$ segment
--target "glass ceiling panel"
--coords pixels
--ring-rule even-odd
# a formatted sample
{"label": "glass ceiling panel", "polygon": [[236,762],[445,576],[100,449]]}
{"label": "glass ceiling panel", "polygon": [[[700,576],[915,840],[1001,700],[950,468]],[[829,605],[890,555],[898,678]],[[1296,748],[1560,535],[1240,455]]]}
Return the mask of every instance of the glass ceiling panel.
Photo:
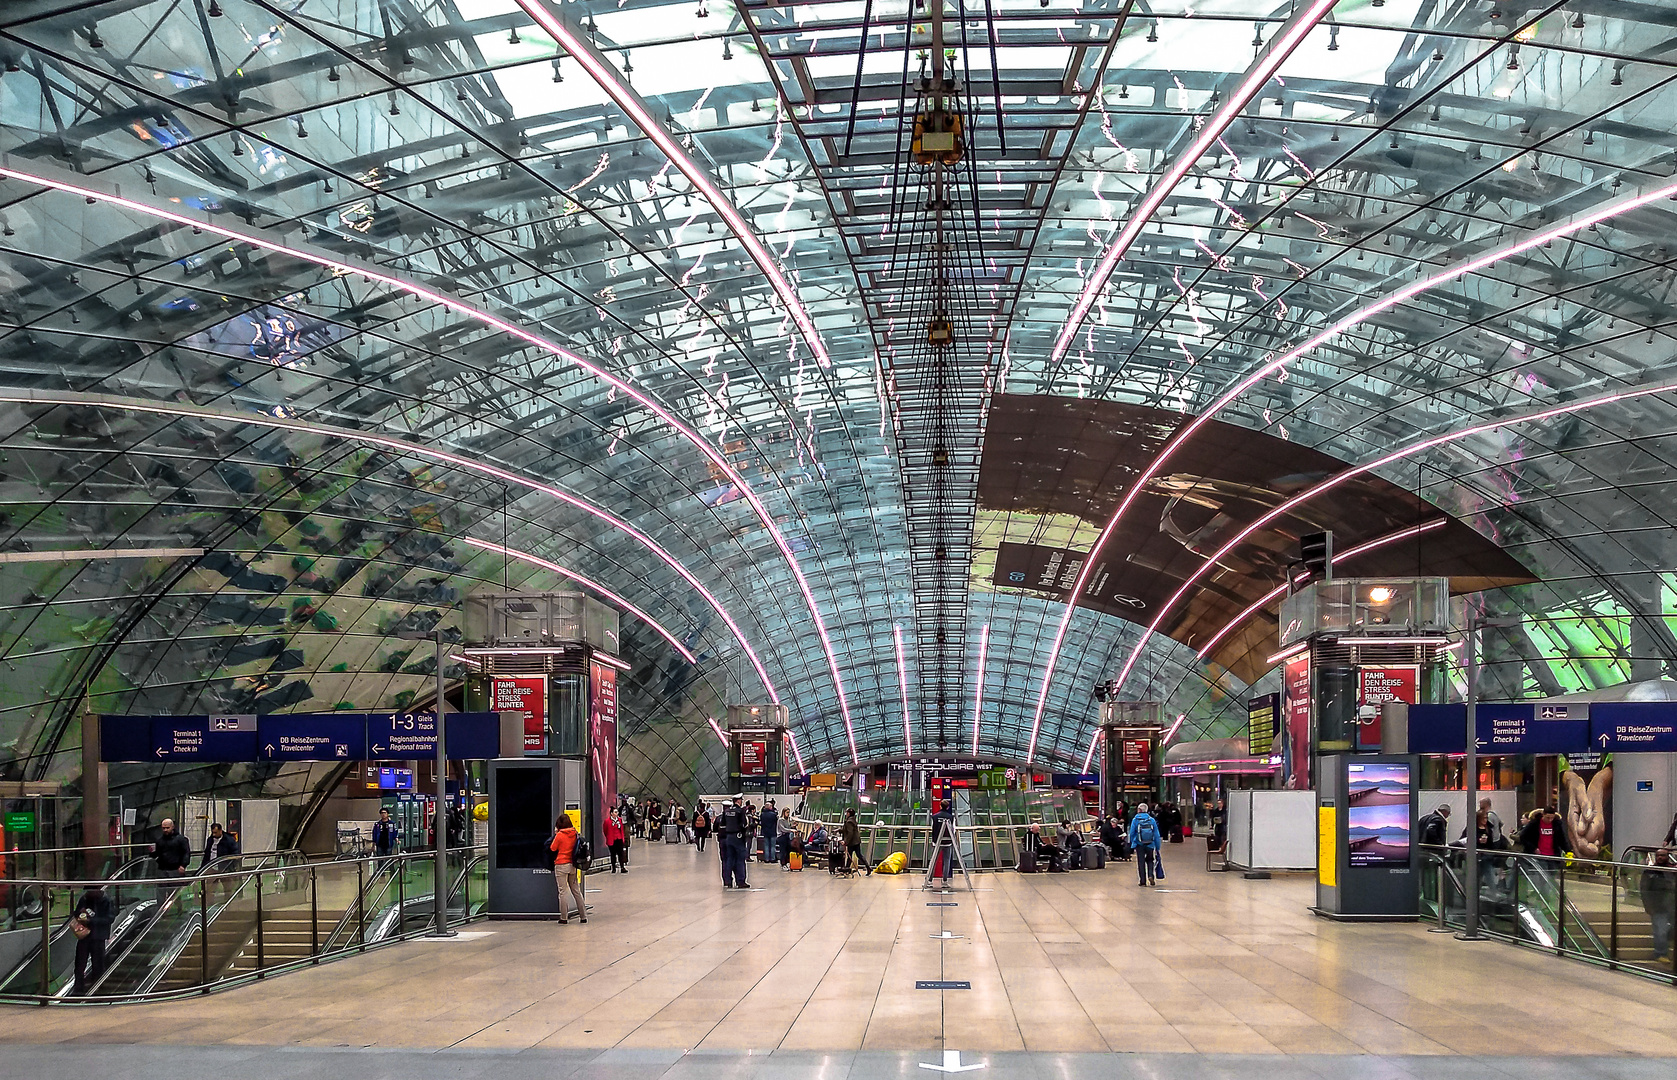
{"label": "glass ceiling panel", "polygon": [[[0,707],[0,737],[27,774],[64,766],[78,680],[121,707],[389,705],[427,682],[383,637],[404,618],[452,619],[449,597],[499,579],[500,558],[456,541],[501,542],[587,574],[639,606],[699,656],[695,667],[644,626],[630,640],[647,673],[625,703],[648,747],[633,767],[647,784],[717,772],[706,720],[728,699],[766,694],[747,646],[791,710],[809,763],[843,765],[850,751],[814,606],[826,624],[862,758],[903,751],[894,629],[906,630],[912,744],[970,747],[979,632],[989,626],[980,752],[1016,758],[1029,746],[1062,605],[987,585],[989,570],[970,559],[949,671],[936,672],[919,582],[931,555],[913,539],[921,412],[907,358],[918,324],[892,278],[900,140],[930,23],[905,3],[702,4],[634,0],[596,11],[559,5],[773,253],[832,358],[823,368],[719,210],[590,75],[511,0],[468,0],[404,7],[340,0],[289,11],[233,0],[218,19],[166,1],[84,6],[37,0],[0,11],[0,149],[8,169],[52,183],[119,185],[128,208],[13,178],[0,180],[0,390],[42,393],[64,405],[4,406],[7,550],[210,545],[216,566],[147,558],[5,567],[6,663],[31,670]],[[1438,277],[1427,289],[1366,317],[1230,402],[1218,416],[1357,465],[1428,437],[1671,378],[1673,202],[1650,202],[1458,278],[1446,269],[1671,179],[1677,110],[1668,28],[1654,9],[1340,4],[1162,200],[1060,356],[1067,315],[1130,215],[1292,13],[1285,3],[999,2],[945,10],[972,115],[970,357],[995,371],[963,404],[978,446],[991,393],[1089,397],[1197,414],[1261,364],[1387,293]],[[1541,580],[1478,601],[1532,616],[1612,608],[1637,628],[1670,597],[1641,578],[1669,562],[1670,394],[1608,404],[1421,449],[1379,473],[1498,541]],[[1080,610],[1043,701],[1039,756],[1079,765],[1095,714],[1086,692],[1130,655],[1139,626]],[[1150,639],[1124,696],[1157,695],[1207,738],[1235,731],[1248,687],[1181,644]],[[1496,671],[1510,688],[1572,686],[1664,669],[1677,650],[1666,626],[1625,633],[1610,661],[1555,657],[1556,642],[1529,634]],[[221,419],[137,415],[133,403],[190,406],[397,437],[530,478],[618,517],[695,577],[716,605],[643,541],[551,495],[385,447]],[[668,408],[748,483],[810,582],[807,603],[768,526],[719,463],[647,408],[572,362],[458,311],[460,299],[575,352]],[[160,219],[158,211],[195,213],[304,252],[299,259]],[[1105,522],[1056,518],[1031,534],[1082,547]],[[973,559],[1024,525],[975,514]],[[395,274],[419,293],[322,266],[338,258]],[[941,715],[921,689],[934,674],[956,688]],[[506,579],[544,586],[561,580],[525,563]]]}

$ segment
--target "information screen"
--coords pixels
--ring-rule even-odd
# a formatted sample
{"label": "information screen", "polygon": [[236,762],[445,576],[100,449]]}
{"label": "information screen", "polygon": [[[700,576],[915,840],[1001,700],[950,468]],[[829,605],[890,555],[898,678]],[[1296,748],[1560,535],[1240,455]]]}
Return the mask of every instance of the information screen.
{"label": "information screen", "polygon": [[520,869],[552,866],[552,856],[547,847],[558,812],[552,801],[552,771],[548,768],[524,768],[510,767],[498,769],[495,779],[496,846],[495,865],[498,869]]}
{"label": "information screen", "polygon": [[1407,866],[1410,862],[1410,829],[1411,783],[1410,766],[1399,763],[1347,764],[1347,825],[1350,866]]}

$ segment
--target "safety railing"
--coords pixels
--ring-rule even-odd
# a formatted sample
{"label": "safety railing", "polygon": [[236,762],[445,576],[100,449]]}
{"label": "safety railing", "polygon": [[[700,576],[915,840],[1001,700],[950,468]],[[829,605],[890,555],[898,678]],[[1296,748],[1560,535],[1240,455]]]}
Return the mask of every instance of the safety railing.
{"label": "safety railing", "polygon": [[[416,852],[363,859],[311,862],[279,856],[235,856],[258,864],[220,873],[216,863],[198,875],[113,881],[36,881],[48,911],[64,911],[62,920],[39,920],[40,942],[21,963],[0,978],[0,1001],[17,1003],[122,1002],[158,999],[205,992],[426,933],[433,928],[433,852]],[[486,904],[486,856],[481,848],[462,848],[447,852],[450,923],[478,917]],[[77,912],[104,908],[109,925],[80,939],[73,934],[70,920]],[[89,898],[95,888],[105,901]]]}
{"label": "safety railing", "polygon": [[[1677,868],[1533,855],[1508,851],[1479,852],[1479,929],[1487,936],[1677,983],[1673,936],[1677,918]],[[1421,848],[1421,915],[1441,928],[1462,929],[1466,922],[1465,852],[1460,846]]]}
{"label": "safety railing", "polygon": [[[955,825],[954,833],[968,871],[1014,870],[1024,849],[1033,822],[1004,824]],[[876,823],[858,824],[860,847],[859,860],[869,865],[875,865],[894,852],[903,851],[908,857],[907,870],[924,870],[929,866],[932,852],[932,825],[928,822],[920,824]],[[817,827],[826,826],[830,842],[842,837],[842,827],[826,822],[792,818],[793,828],[807,841]],[[1098,822],[1090,817],[1069,823],[1085,844],[1097,843]],[[1052,829],[1042,829],[1041,842],[1052,844],[1056,836]]]}
{"label": "safety railing", "polygon": [[48,879],[92,879],[109,878],[121,867],[132,860],[144,857],[149,850],[150,843],[128,843],[92,847],[26,848],[16,845],[0,852],[0,881]]}

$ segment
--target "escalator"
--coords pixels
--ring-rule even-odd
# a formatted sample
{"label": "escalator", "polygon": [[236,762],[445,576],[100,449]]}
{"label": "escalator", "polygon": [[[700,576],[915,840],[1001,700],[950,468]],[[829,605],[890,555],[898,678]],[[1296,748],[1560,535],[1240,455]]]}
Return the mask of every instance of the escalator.
{"label": "escalator", "polygon": [[[73,982],[76,940],[69,927],[71,914],[67,908],[79,898],[80,890],[64,886],[53,899],[51,906],[63,914],[48,917],[54,924],[48,935],[46,970],[43,974],[42,949],[38,944],[0,979],[0,995],[47,993],[60,996],[67,995]],[[107,945],[107,957],[130,945],[151,921],[157,909],[158,897],[154,887],[125,884],[153,877],[156,873],[153,859],[148,855],[125,861],[106,880],[105,892],[112,902],[113,921]],[[38,890],[44,898],[40,908],[45,912],[47,883],[16,882],[12,888]]]}

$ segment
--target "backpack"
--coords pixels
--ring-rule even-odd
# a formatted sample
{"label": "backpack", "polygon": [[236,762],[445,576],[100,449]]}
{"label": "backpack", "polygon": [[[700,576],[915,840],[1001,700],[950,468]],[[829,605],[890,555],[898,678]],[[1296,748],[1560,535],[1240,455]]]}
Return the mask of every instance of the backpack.
{"label": "backpack", "polygon": [[573,850],[573,865],[580,869],[585,869],[592,858],[591,843],[588,838],[579,834]]}
{"label": "backpack", "polygon": [[1136,822],[1137,832],[1137,841],[1139,846],[1149,847],[1157,843],[1158,835],[1154,821],[1150,815],[1144,815]]}

